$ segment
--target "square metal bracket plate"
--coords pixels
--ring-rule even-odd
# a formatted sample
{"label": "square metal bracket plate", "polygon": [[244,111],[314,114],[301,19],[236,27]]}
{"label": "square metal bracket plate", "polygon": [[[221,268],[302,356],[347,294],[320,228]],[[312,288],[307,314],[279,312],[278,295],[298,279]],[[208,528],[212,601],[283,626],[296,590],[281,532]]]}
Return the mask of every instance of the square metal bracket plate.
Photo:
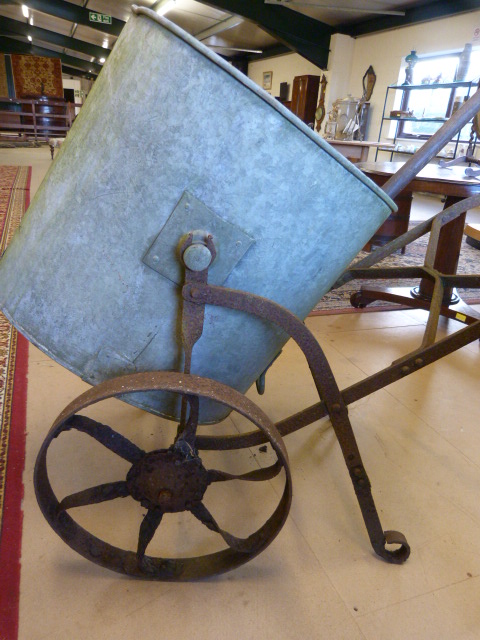
{"label": "square metal bracket plate", "polygon": [[212,235],[217,254],[215,260],[209,269],[209,275],[208,280],[210,284],[221,285],[244,255],[255,240],[236,225],[222,219],[199,200],[186,190],[172,213],[144,257],[143,262],[151,268],[176,284],[184,284],[184,268],[180,258],[178,249],[181,242],[189,232],[200,230]]}

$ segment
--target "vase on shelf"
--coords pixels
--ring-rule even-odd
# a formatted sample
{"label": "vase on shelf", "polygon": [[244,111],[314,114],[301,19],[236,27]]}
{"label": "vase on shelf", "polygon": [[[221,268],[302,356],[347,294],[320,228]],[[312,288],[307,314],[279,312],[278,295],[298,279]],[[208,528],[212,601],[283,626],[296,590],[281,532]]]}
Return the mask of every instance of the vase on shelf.
{"label": "vase on shelf", "polygon": [[415,65],[418,61],[418,57],[415,50],[412,50],[411,53],[406,56],[405,60],[407,64],[405,71],[406,76],[405,81],[402,86],[405,85],[411,85],[413,81],[413,69]]}

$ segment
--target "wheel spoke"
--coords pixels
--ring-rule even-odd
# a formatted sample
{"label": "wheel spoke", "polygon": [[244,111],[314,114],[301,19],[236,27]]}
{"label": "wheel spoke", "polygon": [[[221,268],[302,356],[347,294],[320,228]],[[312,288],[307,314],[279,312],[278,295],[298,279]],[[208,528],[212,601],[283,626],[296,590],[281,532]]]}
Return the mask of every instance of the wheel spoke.
{"label": "wheel spoke", "polygon": [[146,454],[145,452],[123,436],[109,427],[93,420],[85,416],[78,415],[74,415],[66,421],[65,425],[67,429],[75,429],[89,435],[111,451],[133,464]]}
{"label": "wheel spoke", "polygon": [[[192,396],[184,396],[182,400],[182,416],[177,435],[177,440],[180,439],[185,440],[192,447],[194,447],[199,414],[199,398],[196,396]],[[187,405],[189,406],[189,415],[186,421]]]}
{"label": "wheel spoke", "polygon": [[223,471],[212,469],[208,469],[208,477],[209,483],[226,481],[231,480],[258,481],[265,481],[276,477],[282,469],[281,463],[278,460],[275,464],[265,468],[261,468],[244,474],[238,475],[230,474]]}
{"label": "wheel spoke", "polygon": [[143,560],[146,549],[153,537],[162,519],[163,513],[162,509],[150,509],[145,516],[140,527],[137,551],[137,558],[140,563]]}
{"label": "wheel spoke", "polygon": [[95,486],[67,496],[59,503],[58,512],[77,507],[100,503],[122,497],[127,497],[129,492],[125,481],[119,481]]}
{"label": "wheel spoke", "polygon": [[190,508],[190,512],[203,524],[210,530],[218,534],[222,537],[229,547],[238,552],[248,553],[253,551],[251,541],[249,538],[245,539],[238,538],[221,529],[209,511],[203,503],[199,502]]}

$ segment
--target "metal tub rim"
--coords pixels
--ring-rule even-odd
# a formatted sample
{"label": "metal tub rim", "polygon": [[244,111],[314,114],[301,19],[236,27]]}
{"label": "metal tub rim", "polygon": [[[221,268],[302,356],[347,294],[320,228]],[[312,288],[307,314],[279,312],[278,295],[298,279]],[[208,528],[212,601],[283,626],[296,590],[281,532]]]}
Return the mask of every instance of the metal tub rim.
{"label": "metal tub rim", "polygon": [[322,150],[327,153],[348,171],[386,203],[393,213],[398,208],[392,199],[360,170],[311,129],[287,108],[265,91],[256,83],[212,51],[208,47],[163,16],[161,16],[154,11],[145,7],[141,7],[134,4],[131,11],[137,16],[146,16],[182,40],[238,81],[249,90],[254,93],[278,112],[305,135]]}

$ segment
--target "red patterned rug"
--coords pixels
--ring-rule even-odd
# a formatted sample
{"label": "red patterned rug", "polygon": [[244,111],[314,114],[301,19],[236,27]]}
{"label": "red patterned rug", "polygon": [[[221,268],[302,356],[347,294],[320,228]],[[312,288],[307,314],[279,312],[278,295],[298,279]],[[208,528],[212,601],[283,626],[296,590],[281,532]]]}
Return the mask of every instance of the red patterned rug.
{"label": "red patterned rug", "polygon": [[21,98],[29,96],[38,96],[42,94],[52,97],[63,99],[63,87],[61,62],[60,58],[54,58],[31,55],[25,55],[11,54],[11,60],[15,89],[15,94],[17,98]]}
{"label": "red patterned rug", "polygon": [[[16,640],[18,633],[18,616],[22,522],[23,516],[21,505],[23,494],[22,478],[25,456],[25,429],[28,353],[28,341],[16,331],[0,312],[0,518],[0,640]],[[29,202],[30,190],[31,167],[0,166],[0,255],[2,254],[20,222]]]}

